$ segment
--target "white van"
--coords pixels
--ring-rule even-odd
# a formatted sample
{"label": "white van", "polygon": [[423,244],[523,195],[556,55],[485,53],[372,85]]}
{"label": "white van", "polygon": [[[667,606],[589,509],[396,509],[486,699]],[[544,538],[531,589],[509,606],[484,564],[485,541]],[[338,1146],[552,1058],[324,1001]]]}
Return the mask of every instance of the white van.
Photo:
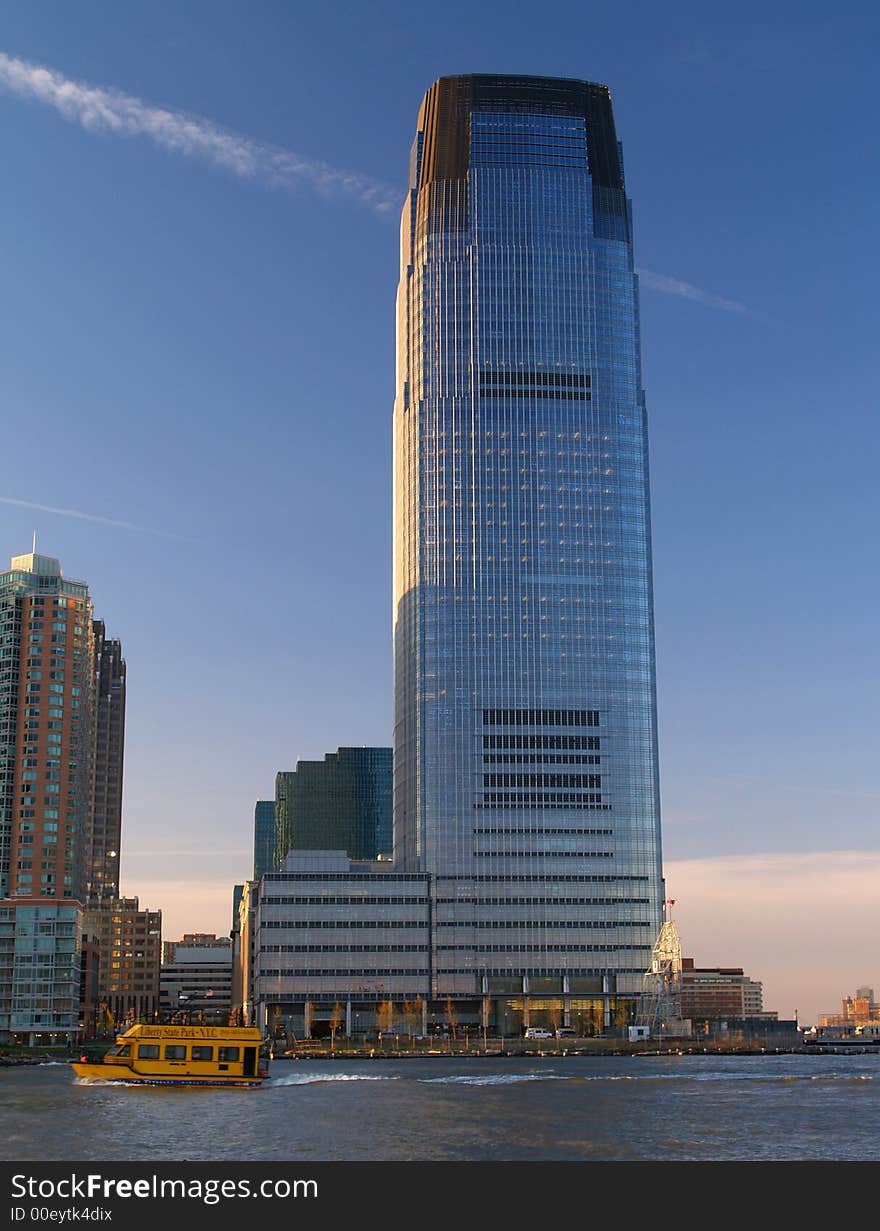
{"label": "white van", "polygon": [[530,1039],[551,1039],[553,1036],[552,1032],[546,1029],[540,1028],[534,1028],[530,1027],[525,1030],[525,1038]]}

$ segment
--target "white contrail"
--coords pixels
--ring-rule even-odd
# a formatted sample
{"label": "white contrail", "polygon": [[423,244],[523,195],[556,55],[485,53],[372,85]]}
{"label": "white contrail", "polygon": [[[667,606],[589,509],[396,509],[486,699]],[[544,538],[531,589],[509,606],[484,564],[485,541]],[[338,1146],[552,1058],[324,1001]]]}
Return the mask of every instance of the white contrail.
{"label": "white contrail", "polygon": [[97,523],[183,541],[193,542],[193,540],[172,532],[139,525],[125,521],[88,513],[73,509],[62,508],[9,497],[0,496],[0,504],[4,504]]}
{"label": "white contrail", "polygon": [[694,285],[671,276],[660,274],[640,267],[637,271],[641,284],[653,290],[687,299],[703,305],[743,315],[752,315],[751,310],[740,302],[709,293]]}
{"label": "white contrail", "polygon": [[70,79],[55,70],[0,52],[0,87],[21,98],[49,105],[67,120],[91,132],[105,132],[124,137],[145,137],[163,150],[182,156],[206,161],[244,179],[254,179],[274,187],[292,189],[305,182],[321,192],[348,194],[380,214],[401,208],[402,193],[361,173],[346,171],[227,130],[204,118],[165,108],[154,107],[133,96]]}

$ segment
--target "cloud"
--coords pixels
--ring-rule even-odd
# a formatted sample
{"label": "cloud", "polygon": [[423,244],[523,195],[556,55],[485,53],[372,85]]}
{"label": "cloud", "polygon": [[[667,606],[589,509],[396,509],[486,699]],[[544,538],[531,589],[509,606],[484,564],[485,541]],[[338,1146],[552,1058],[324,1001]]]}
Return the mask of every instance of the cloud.
{"label": "cloud", "polygon": [[251,179],[275,188],[294,189],[305,183],[321,193],[347,195],[380,214],[399,209],[404,195],[400,191],[360,173],[335,168],[327,164],[222,128],[205,118],[166,108],[151,106],[134,96],[67,78],[55,70],[0,52],[0,87],[15,96],[52,107],[63,118],[92,133],[108,133],[119,137],[145,138],[164,151],[214,165],[242,179]]}
{"label": "cloud", "polygon": [[55,515],[88,521],[177,540],[187,542],[194,542],[195,540],[172,532],[139,525],[122,520],[115,519],[71,509],[62,508],[14,498],[0,496],[0,503],[17,507],[49,513]]}
{"label": "cloud", "polygon": [[709,293],[692,284],[674,277],[657,273],[646,269],[640,268],[636,270],[641,284],[652,290],[682,298],[710,307],[742,315],[755,315],[748,307],[740,302]]}

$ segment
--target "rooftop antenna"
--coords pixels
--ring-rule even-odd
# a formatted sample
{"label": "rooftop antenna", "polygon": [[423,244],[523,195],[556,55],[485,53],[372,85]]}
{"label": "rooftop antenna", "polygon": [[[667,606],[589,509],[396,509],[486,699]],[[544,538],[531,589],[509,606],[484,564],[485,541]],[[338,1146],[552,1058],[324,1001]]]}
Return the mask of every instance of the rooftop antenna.
{"label": "rooftop antenna", "polygon": [[32,550],[32,554],[36,554],[36,529],[33,530]]}

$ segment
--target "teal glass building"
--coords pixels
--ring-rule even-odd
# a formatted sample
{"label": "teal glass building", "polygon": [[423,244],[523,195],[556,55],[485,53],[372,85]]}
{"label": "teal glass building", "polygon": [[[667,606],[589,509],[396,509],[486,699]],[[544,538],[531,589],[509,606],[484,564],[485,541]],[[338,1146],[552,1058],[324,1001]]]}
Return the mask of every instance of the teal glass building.
{"label": "teal glass building", "polygon": [[280,871],[290,851],[326,850],[343,851],[353,860],[373,860],[390,857],[392,846],[392,749],[380,747],[341,747],[318,761],[299,760],[294,771],[280,771],[276,776],[276,794],[274,804],[275,834],[275,871]]}
{"label": "teal glass building", "polygon": [[647,427],[640,358],[638,285],[633,262],[632,219],[608,87],[578,80],[483,75],[440,78],[427,92],[420,111],[402,220],[394,423],[394,600],[395,606],[394,869],[431,876],[431,996],[507,992],[587,995],[637,992],[663,918]]}
{"label": "teal glass building", "polygon": [[255,802],[254,817],[254,843],[253,880],[258,880],[266,873],[278,870],[275,863],[275,800],[259,800]]}

